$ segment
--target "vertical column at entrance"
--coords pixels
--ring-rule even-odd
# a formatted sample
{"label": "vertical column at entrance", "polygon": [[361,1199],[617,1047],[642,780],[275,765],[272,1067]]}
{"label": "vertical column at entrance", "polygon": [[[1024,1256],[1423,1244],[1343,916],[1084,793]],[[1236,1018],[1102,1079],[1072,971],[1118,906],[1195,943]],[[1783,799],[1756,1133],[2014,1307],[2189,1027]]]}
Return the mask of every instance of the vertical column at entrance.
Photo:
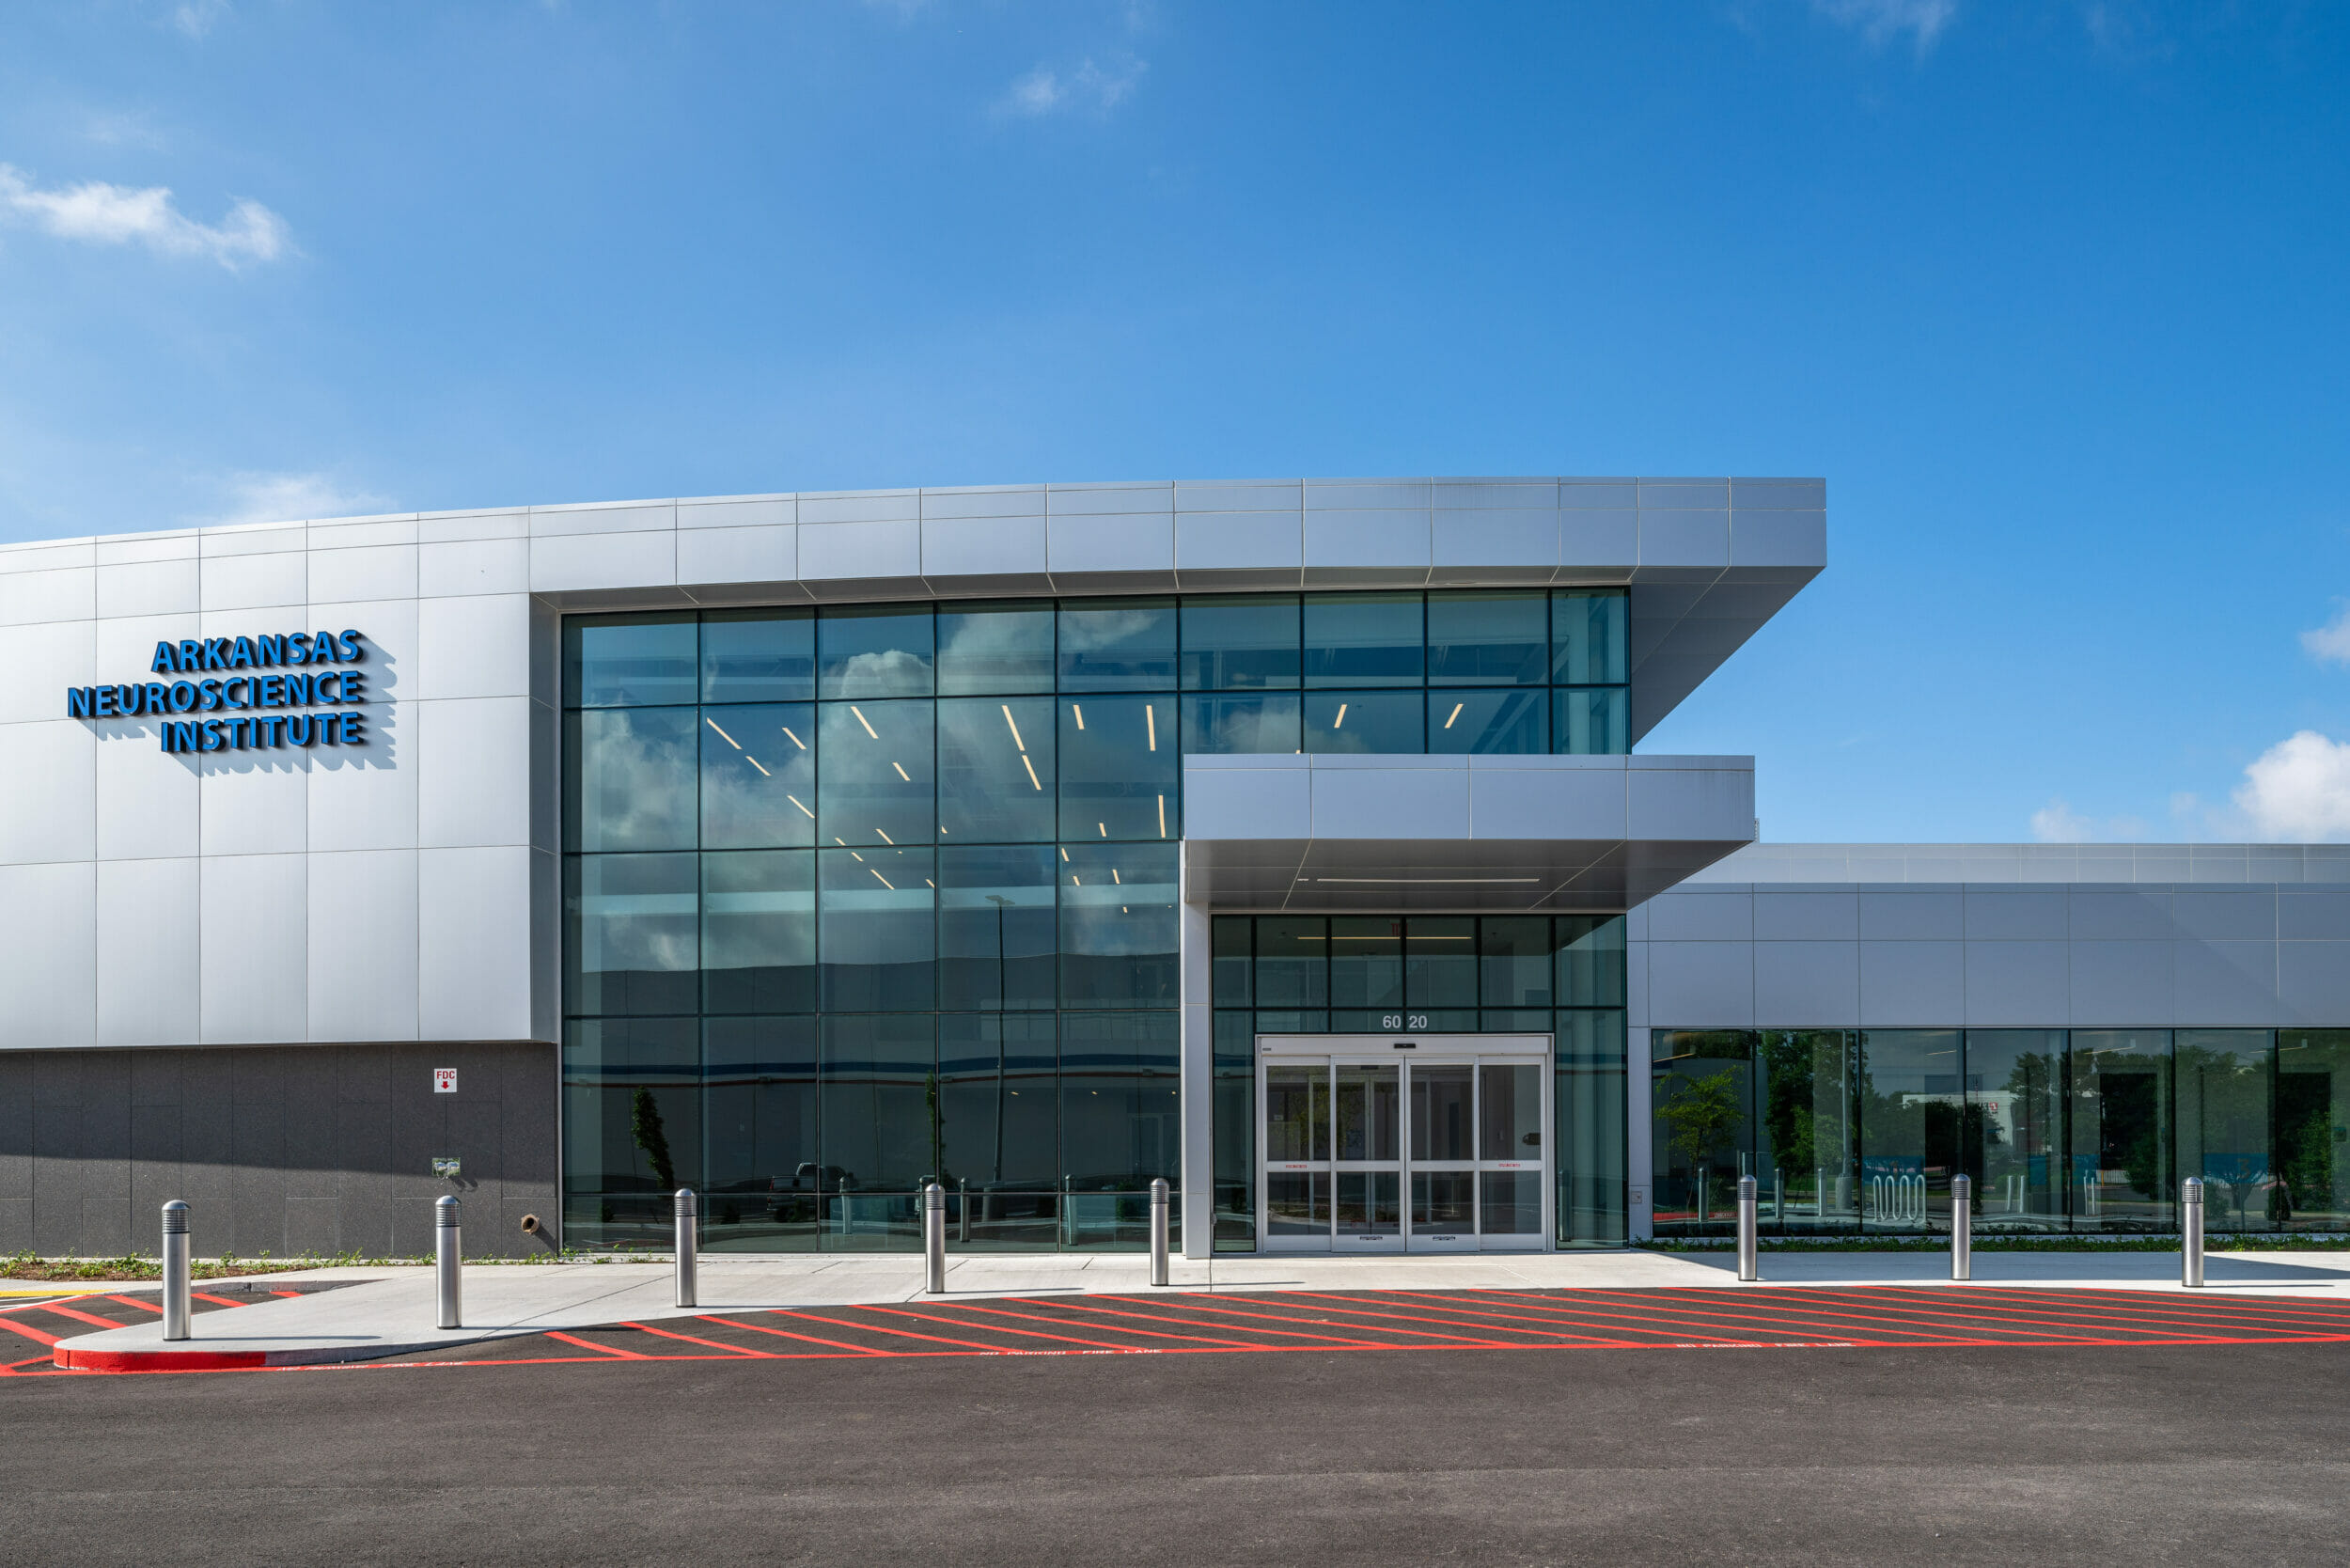
{"label": "vertical column at entrance", "polygon": [[1214,1043],[1212,921],[1208,911],[1190,901],[1189,844],[1185,844],[1182,874],[1180,956],[1181,1043],[1180,1047],[1181,1162],[1180,1225],[1182,1252],[1186,1259],[1206,1259],[1213,1247],[1214,1181]]}

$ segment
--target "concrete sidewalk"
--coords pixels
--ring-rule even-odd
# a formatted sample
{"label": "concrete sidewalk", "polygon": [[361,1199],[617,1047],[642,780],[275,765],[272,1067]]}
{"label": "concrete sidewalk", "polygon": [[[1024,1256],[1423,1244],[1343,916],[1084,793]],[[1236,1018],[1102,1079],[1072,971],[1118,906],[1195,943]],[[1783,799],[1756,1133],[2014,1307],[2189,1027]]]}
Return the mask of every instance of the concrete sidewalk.
{"label": "concrete sidewalk", "polygon": [[[464,1328],[436,1330],[434,1283],[430,1268],[314,1269],[257,1278],[285,1282],[354,1280],[345,1288],[196,1316],[192,1340],[165,1344],[158,1321],[60,1341],[56,1365],[96,1371],[189,1370],[294,1366],[367,1359],[510,1336],[717,1312],[904,1302],[923,1296],[919,1255],[702,1255],[697,1308],[674,1308],[666,1263],[473,1264],[463,1270]],[[1762,1285],[1738,1285],[1731,1254],[1630,1252],[1385,1257],[1236,1256],[1172,1262],[1172,1288],[1188,1291],[1755,1288],[1950,1284],[1942,1254],[1768,1253],[1762,1258]],[[1147,1293],[1145,1256],[964,1254],[949,1258],[948,1295],[968,1298],[1055,1293]],[[2086,1251],[2070,1253],[1977,1253],[1974,1287],[2097,1288],[2178,1292],[2176,1254]],[[2350,1300],[2350,1253],[2216,1253],[2207,1260],[2208,1291]]]}

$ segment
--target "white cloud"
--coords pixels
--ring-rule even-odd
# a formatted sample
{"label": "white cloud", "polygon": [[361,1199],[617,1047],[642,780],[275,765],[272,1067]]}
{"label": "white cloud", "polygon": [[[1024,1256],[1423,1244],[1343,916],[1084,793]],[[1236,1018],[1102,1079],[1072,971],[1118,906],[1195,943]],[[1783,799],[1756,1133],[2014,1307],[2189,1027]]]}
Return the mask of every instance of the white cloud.
{"label": "white cloud", "polygon": [[1957,0],[1811,0],[1814,12],[1832,23],[1856,31],[1872,47],[1881,47],[1904,35],[1910,35],[1919,57],[1928,53],[1957,13]]}
{"label": "white cloud", "polygon": [[998,113],[1020,118],[1038,118],[1066,110],[1087,110],[1105,115],[1132,96],[1147,66],[1139,59],[1130,56],[1105,69],[1088,56],[1073,71],[1060,71],[1042,64],[1013,82],[997,105]]}
{"label": "white cloud", "polygon": [[303,521],[372,514],[384,510],[389,502],[384,497],[361,491],[346,489],[329,476],[319,473],[279,473],[245,472],[233,475],[227,484],[228,510],[202,521],[228,525]]}
{"label": "white cloud", "polygon": [[2350,665],[2350,601],[2343,601],[2333,619],[2324,626],[2300,633],[2300,642],[2305,651],[2319,662]]}
{"label": "white cloud", "polygon": [[2046,843],[2070,843],[2090,841],[2092,837],[2091,822],[2075,812],[2061,797],[2053,797],[2046,806],[2031,814],[2030,823],[2035,841]]}
{"label": "white cloud", "polygon": [[2076,843],[2105,841],[2133,841],[2146,837],[2146,824],[2142,819],[2125,815],[2102,820],[2076,813],[2065,799],[2058,795],[2030,816],[2030,825],[2035,840],[2044,843]]}
{"label": "white cloud", "polygon": [[0,163],[0,217],[30,225],[55,237],[102,244],[139,243],[163,256],[208,258],[233,271],[248,262],[275,260],[292,251],[288,227],[281,218],[257,201],[238,200],[221,225],[202,225],[176,210],[168,187],[130,188],[97,180],[52,188],[39,187],[14,167]]}
{"label": "white cloud", "polygon": [[2245,768],[2245,781],[2232,793],[2234,808],[2250,838],[2283,841],[2329,841],[2350,838],[2350,743],[2337,743],[2312,730],[2302,730],[2275,745]]}

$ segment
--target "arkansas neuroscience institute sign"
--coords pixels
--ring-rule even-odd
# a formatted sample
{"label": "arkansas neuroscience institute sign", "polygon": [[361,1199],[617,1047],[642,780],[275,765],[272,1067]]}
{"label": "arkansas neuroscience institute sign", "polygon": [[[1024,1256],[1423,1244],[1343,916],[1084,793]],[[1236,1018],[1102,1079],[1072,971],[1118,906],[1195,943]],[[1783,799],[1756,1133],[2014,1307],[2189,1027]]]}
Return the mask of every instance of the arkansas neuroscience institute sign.
{"label": "arkansas neuroscience institute sign", "polygon": [[[160,717],[161,749],[170,753],[365,743],[360,712],[266,713],[261,711],[364,703],[366,672],[350,668],[318,669],[318,666],[356,664],[363,660],[363,638],[355,630],[159,642],[150,667],[154,673],[194,677],[171,681],[68,688],[67,710],[69,718]],[[214,712],[232,716],[178,719],[168,715]]]}

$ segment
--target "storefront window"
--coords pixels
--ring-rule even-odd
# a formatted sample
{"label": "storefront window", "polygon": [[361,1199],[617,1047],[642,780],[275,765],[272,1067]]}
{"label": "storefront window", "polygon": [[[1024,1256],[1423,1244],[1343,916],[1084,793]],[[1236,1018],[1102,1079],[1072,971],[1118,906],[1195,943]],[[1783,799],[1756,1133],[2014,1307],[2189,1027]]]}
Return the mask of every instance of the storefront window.
{"label": "storefront window", "polygon": [[1897,1234],[1948,1228],[1950,1177],[1964,1170],[1974,1182],[1974,1225],[1979,1231],[2123,1233],[2176,1231],[2179,1182],[2192,1175],[2203,1181],[2209,1232],[2339,1229],[2349,1208],[2338,1148],[2350,1142],[2350,1030],[1831,1030],[1654,1031],[1652,1101],[1658,1234],[1701,1230],[1700,1175],[1717,1185],[1734,1161],[1758,1178],[1764,1232],[1854,1228]]}
{"label": "storefront window", "polygon": [[1752,1168],[1762,1209],[1757,1220],[1782,1233],[1849,1231],[1856,1228],[1860,1202],[1858,1147],[1851,1109],[1856,1062],[1854,1034],[1844,1030],[1768,1030],[1761,1035],[1756,1058],[1756,1141]]}
{"label": "storefront window", "polygon": [[2280,1224],[2289,1229],[2340,1231],[2350,1228],[2350,1030],[2280,1030],[2277,1046],[2277,1161],[2281,1191]]}
{"label": "storefront window", "polygon": [[[956,1246],[1140,1246],[1139,1171],[1176,1178],[1172,1041],[1180,985],[1178,897],[1183,752],[1396,754],[1623,747],[1621,590],[1469,589],[963,602],[570,617],[562,630],[566,1116],[588,1135],[567,1144],[567,1238],[578,1246],[663,1245],[668,1215],[652,1164],[709,1194],[710,1246],[863,1250],[916,1246],[918,1178],[952,1176]],[[1254,1239],[1246,1128],[1226,1129],[1227,1104],[1253,1095],[1252,1030],[1564,1030],[1616,1043],[1617,1065],[1577,1058],[1573,1116],[1587,1119],[1583,1185],[1559,1196],[1560,1231],[1580,1241],[1621,1231],[1622,1174],[1607,1178],[1599,1106],[1622,1101],[1622,922],[1611,917],[1441,917],[1316,918],[1291,933],[1220,918],[1213,941],[1220,1048],[1214,1066],[1219,1243]],[[1572,699],[1589,718],[1571,744],[1556,704]]]}
{"label": "storefront window", "polygon": [[1966,1097],[1962,1128],[1962,1162],[1973,1184],[1973,1224],[1988,1231],[2047,1231],[2066,1229],[2066,1194],[2064,1190],[2065,1038],[2062,1030],[1968,1030],[1966,1037]]}
{"label": "storefront window", "polygon": [[2290,1194],[2273,1159],[2271,1140],[2272,1040],[2265,1030],[2182,1029],[2173,1033],[2179,1174],[2203,1179],[2207,1227],[2213,1231],[2264,1231],[2279,1228],[2290,1215]]}
{"label": "storefront window", "polygon": [[2067,1203],[2076,1230],[2167,1231],[2177,1224],[2172,1154],[2175,1132],[2170,1034],[2168,1030],[2076,1030],[2071,1032]]}

